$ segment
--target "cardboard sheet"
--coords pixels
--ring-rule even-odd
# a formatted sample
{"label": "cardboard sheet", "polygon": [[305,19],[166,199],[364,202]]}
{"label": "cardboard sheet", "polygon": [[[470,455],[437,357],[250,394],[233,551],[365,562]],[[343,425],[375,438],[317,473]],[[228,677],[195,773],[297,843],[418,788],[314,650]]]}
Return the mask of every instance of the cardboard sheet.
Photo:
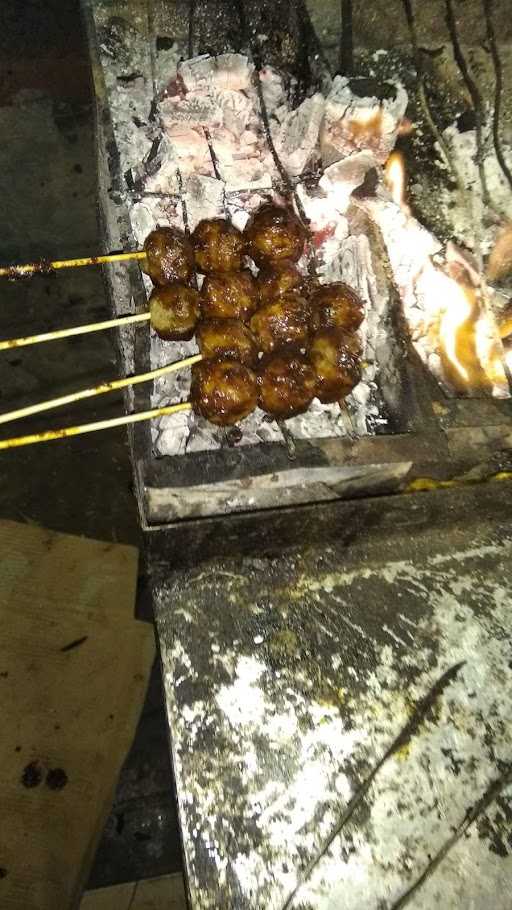
{"label": "cardboard sheet", "polygon": [[2,722],[0,741],[0,783],[2,822],[0,829],[0,905],[3,910],[64,910],[76,907],[112,800],[117,778],[134,733],[154,655],[153,627],[133,619],[138,555],[132,547],[62,535],[33,526],[0,521],[0,707]]}

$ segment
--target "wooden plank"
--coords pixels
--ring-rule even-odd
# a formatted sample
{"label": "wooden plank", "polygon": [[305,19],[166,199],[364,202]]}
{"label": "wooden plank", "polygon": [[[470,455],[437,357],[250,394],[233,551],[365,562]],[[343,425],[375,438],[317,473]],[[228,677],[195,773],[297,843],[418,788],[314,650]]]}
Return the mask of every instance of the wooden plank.
{"label": "wooden plank", "polygon": [[153,628],[134,619],[138,555],[135,548],[58,534],[38,527],[0,521],[0,617],[3,629],[0,644],[0,686],[3,730],[0,745],[0,776],[3,815],[0,836],[0,906],[5,910],[51,910],[76,906],[110,805],[119,772],[134,733],[154,655]]}

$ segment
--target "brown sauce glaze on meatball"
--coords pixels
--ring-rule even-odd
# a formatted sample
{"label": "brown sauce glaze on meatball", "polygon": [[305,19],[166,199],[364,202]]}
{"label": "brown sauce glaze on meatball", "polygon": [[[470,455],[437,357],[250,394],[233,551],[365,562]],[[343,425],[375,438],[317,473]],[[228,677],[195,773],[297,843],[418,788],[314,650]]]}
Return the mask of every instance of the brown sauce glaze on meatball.
{"label": "brown sauce glaze on meatball", "polygon": [[201,311],[204,319],[239,319],[244,322],[249,320],[258,305],[257,291],[253,277],[250,270],[205,276],[201,291]]}
{"label": "brown sauce glaze on meatball", "polygon": [[252,367],[256,365],[258,358],[258,351],[256,341],[251,331],[240,320],[230,319],[212,319],[199,323],[196,332],[196,337],[200,352],[206,358],[233,359]]}
{"label": "brown sauce glaze on meatball", "polygon": [[278,419],[284,419],[305,412],[309,406],[315,394],[316,386],[316,377],[313,369],[307,358],[296,351],[290,350],[279,352],[269,356],[262,361],[258,372],[259,406],[267,413]]}
{"label": "brown sauce glaze on meatball", "polygon": [[364,307],[359,295],[348,285],[343,282],[338,282],[321,286],[311,295],[310,300],[314,320],[319,328],[339,328],[350,332],[356,330],[361,324],[364,318]]}
{"label": "brown sauce glaze on meatball", "polygon": [[286,208],[270,204],[265,204],[253,214],[247,225],[244,232],[247,242],[247,252],[258,266],[272,265],[286,260],[297,261],[302,254],[306,237],[306,230],[292,211]]}
{"label": "brown sauce glaze on meatball", "polygon": [[245,241],[241,232],[226,219],[217,218],[203,220],[196,227],[192,235],[192,242],[195,261],[198,271],[204,274],[231,272],[241,270],[245,245]]}
{"label": "brown sauce glaze on meatball", "polygon": [[192,338],[200,315],[200,306],[199,293],[194,289],[182,284],[178,283],[155,288],[150,296],[149,302],[150,310],[150,324],[155,331],[163,340],[188,340]]}
{"label": "brown sauce glaze on meatball", "polygon": [[260,303],[265,304],[273,301],[293,291],[301,293],[305,282],[295,263],[285,259],[282,263],[277,264],[273,267],[266,267],[261,269],[257,277],[256,282]]}
{"label": "brown sauce glaze on meatball", "polygon": [[299,347],[305,347],[309,342],[311,334],[311,309],[307,301],[297,293],[290,293],[275,301],[267,304],[262,307],[255,313],[250,322],[251,329],[256,338],[259,349],[266,353],[270,353],[282,347],[293,345]]}
{"label": "brown sauce glaze on meatball", "polygon": [[144,245],[146,256],[141,267],[149,276],[155,285],[162,286],[175,282],[188,282],[193,274],[194,266],[194,260],[192,246],[190,241],[183,232],[171,227],[159,227],[150,233],[146,238]]}
{"label": "brown sauce glaze on meatball", "polygon": [[355,336],[335,328],[319,329],[316,334],[311,345],[309,356],[317,377],[316,395],[322,403],[330,403],[339,401],[347,396],[358,383],[361,377],[359,357],[361,353],[359,339]]}
{"label": "brown sauce glaze on meatball", "polygon": [[191,401],[194,411],[216,425],[227,426],[235,424],[250,414],[256,407],[258,398],[256,377],[252,370],[235,360],[212,360],[199,361],[192,368]]}

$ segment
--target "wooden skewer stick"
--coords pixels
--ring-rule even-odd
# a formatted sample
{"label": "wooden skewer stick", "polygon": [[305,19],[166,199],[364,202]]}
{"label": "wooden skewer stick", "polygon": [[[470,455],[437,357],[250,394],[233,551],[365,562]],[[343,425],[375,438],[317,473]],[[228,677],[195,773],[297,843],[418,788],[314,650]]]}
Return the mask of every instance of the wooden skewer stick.
{"label": "wooden skewer stick", "polygon": [[6,340],[0,342],[0,351],[31,345],[104,330],[116,327],[119,327],[150,320],[150,311],[137,314],[134,314],[100,322],[77,326],[65,329],[61,329],[36,335]]}
{"label": "wooden skewer stick", "polygon": [[0,424],[16,420],[92,397],[140,383],[149,381],[172,372],[191,366],[202,359],[201,354],[192,356],[146,373],[102,383],[94,387],[84,389],[53,399],[41,402],[11,411],[0,415]]}
{"label": "wooden skewer stick", "polygon": [[16,278],[35,273],[40,273],[45,274],[56,270],[108,263],[129,261],[134,260],[142,260],[146,258],[146,251],[134,251],[130,252],[116,253],[104,255],[62,260],[43,260],[26,264],[10,266],[0,268],[0,277]]}
{"label": "wooden skewer stick", "polygon": [[119,426],[153,419],[158,417],[165,416],[182,411],[190,410],[192,406],[189,401],[150,410],[128,414],[122,416],[66,428],[56,429],[19,437],[12,438],[0,441],[0,450],[7,449],[69,437]]}

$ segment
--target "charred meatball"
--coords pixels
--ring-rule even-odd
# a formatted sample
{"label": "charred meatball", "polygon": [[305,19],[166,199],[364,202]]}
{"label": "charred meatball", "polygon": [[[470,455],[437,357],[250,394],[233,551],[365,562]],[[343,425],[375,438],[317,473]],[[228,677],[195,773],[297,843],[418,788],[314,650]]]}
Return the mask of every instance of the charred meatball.
{"label": "charred meatball", "polygon": [[362,323],[364,316],[363,304],[359,296],[353,289],[343,282],[337,282],[319,287],[312,295],[310,299],[314,319],[317,324],[318,328],[329,328],[333,327],[343,329],[350,332],[356,330]]}
{"label": "charred meatball", "polygon": [[258,351],[255,339],[249,328],[240,321],[235,319],[212,319],[199,324],[196,333],[197,342],[201,353],[205,358],[216,358],[236,360],[249,366],[254,366],[257,362]]}
{"label": "charred meatball", "polygon": [[243,271],[207,276],[204,281],[201,291],[201,306],[202,314],[205,319],[238,319],[244,322],[249,320],[256,309],[258,304],[257,293],[254,280],[250,271],[244,269]]}
{"label": "charred meatball", "polygon": [[200,313],[200,299],[197,291],[185,285],[177,283],[154,289],[149,300],[151,325],[155,331],[163,340],[189,340],[193,336]]}
{"label": "charred meatball", "polygon": [[309,406],[315,394],[316,386],[316,379],[314,371],[307,358],[297,352],[291,351],[282,351],[266,358],[262,361],[258,375],[258,382],[259,392],[258,403],[263,410],[274,417],[284,419],[305,412]]}
{"label": "charred meatball", "polygon": [[257,265],[261,266],[277,264],[285,260],[297,261],[302,254],[306,237],[306,231],[297,218],[290,210],[271,204],[263,205],[252,217],[245,230],[245,235],[247,242],[247,251]]}
{"label": "charred meatball", "polygon": [[245,243],[243,236],[239,230],[227,220],[221,218],[204,220],[199,223],[192,234],[192,241],[196,266],[199,271],[205,274],[236,271],[241,269]]}
{"label": "charred meatball", "polygon": [[311,331],[311,310],[307,301],[298,294],[290,293],[277,300],[262,307],[255,313],[250,322],[250,327],[256,338],[259,347],[264,353],[269,353],[286,346],[293,345],[299,347],[303,347],[307,345],[310,339]]}
{"label": "charred meatball", "polygon": [[159,227],[148,235],[144,244],[146,258],[143,262],[142,268],[149,276],[155,285],[161,286],[180,281],[184,283],[188,282],[193,272],[194,260],[191,242],[181,231],[170,227]]}
{"label": "charred meatball", "polygon": [[361,377],[359,360],[361,352],[359,340],[355,336],[335,328],[319,329],[313,340],[310,352],[310,359],[317,377],[316,395],[322,403],[330,403],[339,401],[347,396],[358,383]]}
{"label": "charred meatball", "polygon": [[277,264],[273,267],[262,268],[256,280],[260,303],[265,304],[274,301],[292,291],[301,292],[304,282],[303,277],[293,262],[285,260],[281,263]]}
{"label": "charred meatball", "polygon": [[257,402],[257,384],[255,374],[245,365],[235,360],[214,360],[202,360],[192,367],[191,400],[194,411],[216,425],[226,426],[235,424],[247,416],[255,409]]}

